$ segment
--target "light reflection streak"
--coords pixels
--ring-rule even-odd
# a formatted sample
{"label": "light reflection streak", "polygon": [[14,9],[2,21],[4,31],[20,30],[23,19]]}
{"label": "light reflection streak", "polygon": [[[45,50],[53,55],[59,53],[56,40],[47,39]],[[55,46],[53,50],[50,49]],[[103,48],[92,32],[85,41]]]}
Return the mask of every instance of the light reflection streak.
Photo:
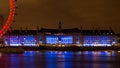
{"label": "light reflection streak", "polygon": [[0,53],[0,59],[2,57],[2,53]]}

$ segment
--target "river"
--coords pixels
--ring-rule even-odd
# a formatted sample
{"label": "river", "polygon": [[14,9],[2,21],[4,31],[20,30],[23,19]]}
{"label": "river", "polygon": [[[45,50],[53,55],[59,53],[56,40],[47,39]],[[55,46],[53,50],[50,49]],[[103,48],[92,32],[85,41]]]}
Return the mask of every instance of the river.
{"label": "river", "polygon": [[61,51],[26,51],[22,54],[8,54],[0,53],[0,68],[120,68],[120,51],[81,51],[77,52]]}

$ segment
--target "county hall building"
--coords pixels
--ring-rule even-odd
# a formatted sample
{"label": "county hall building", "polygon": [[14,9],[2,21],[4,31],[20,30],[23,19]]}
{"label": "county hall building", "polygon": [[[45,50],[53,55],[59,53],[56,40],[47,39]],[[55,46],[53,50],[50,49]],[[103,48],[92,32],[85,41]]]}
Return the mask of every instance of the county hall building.
{"label": "county hall building", "polygon": [[61,22],[60,22],[57,29],[41,28],[42,29],[37,28],[37,30],[26,30],[28,29],[24,30],[20,29],[21,30],[10,30],[6,33],[5,38],[4,40],[6,45],[11,46],[36,46],[36,44],[43,45],[56,45],[56,46],[60,44],[63,45],[68,46],[66,45],[71,45],[75,44],[73,45],[86,46],[111,46],[115,44],[116,44],[116,40],[114,31],[110,29],[111,30],[101,30],[97,29],[91,30],[85,30],[76,28],[66,29],[62,29]]}

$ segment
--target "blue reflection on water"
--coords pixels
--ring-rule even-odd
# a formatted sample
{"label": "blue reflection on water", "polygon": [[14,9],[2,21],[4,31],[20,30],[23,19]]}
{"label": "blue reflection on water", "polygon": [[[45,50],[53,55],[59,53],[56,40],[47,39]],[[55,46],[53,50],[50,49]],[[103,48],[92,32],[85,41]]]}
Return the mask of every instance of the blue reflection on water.
{"label": "blue reflection on water", "polygon": [[[105,51],[90,51],[76,52],[60,51],[25,51],[25,53],[23,54],[6,54],[0,53],[0,67],[5,68],[81,68],[79,67],[84,68],[116,68],[116,60],[118,63],[120,59],[119,58],[119,53],[112,51],[113,52],[109,51],[111,52]],[[118,59],[117,57],[118,55]],[[119,64],[118,65],[119,67]]]}
{"label": "blue reflection on water", "polygon": [[58,53],[54,52],[50,51],[52,52],[46,52],[46,62],[47,68],[57,68],[57,54]]}

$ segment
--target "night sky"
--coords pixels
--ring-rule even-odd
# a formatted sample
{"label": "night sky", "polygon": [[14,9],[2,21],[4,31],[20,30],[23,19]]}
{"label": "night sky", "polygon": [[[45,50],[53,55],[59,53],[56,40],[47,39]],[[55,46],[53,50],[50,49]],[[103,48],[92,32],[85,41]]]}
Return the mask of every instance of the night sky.
{"label": "night sky", "polygon": [[[58,22],[59,20],[62,21],[63,28],[72,28],[76,27],[80,28],[82,25],[84,29],[92,29],[93,27],[96,28],[109,29],[107,28],[112,27],[112,30],[113,28],[115,32],[120,33],[120,0],[18,0],[17,3],[18,6],[17,13],[18,14],[15,19],[17,21],[11,25],[14,29],[18,29],[22,26],[24,29],[26,26],[30,29],[36,29],[36,26],[44,27],[51,28],[57,28]],[[8,17],[9,7],[9,0],[0,0],[0,15],[3,15],[6,21],[7,15]]]}

